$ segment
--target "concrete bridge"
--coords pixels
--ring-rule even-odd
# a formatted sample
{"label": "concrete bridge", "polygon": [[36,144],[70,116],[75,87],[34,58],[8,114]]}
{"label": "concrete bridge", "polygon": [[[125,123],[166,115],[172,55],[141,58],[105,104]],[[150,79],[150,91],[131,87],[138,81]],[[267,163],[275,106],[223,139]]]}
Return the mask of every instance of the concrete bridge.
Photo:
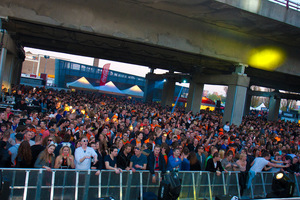
{"label": "concrete bridge", "polygon": [[[241,119],[249,86],[255,85],[296,92],[300,92],[300,38],[300,12],[273,3],[267,0],[180,0],[176,1],[168,0],[122,0],[116,1],[98,0],[80,1],[54,0],[50,1],[44,0],[37,1],[1,0],[0,5],[0,12],[2,28],[6,30],[4,35],[14,47],[8,48],[8,42],[3,43],[1,62],[7,55],[14,55],[15,60],[23,59],[22,47],[26,46],[124,62],[147,66],[153,69],[159,68],[191,74],[191,85],[188,108],[198,112],[204,83],[222,84],[229,85],[228,96],[230,100],[226,105],[224,119],[232,123],[239,124]],[[252,58],[256,54],[270,51],[279,54],[280,59],[267,69],[259,65],[265,61],[254,62]],[[11,70],[5,71],[9,59],[6,57],[6,62],[2,62],[2,72],[1,77],[9,88],[11,81],[4,78],[3,73],[8,74]],[[171,93],[165,96],[162,103],[166,105],[171,103]],[[154,80],[149,79],[148,84],[150,89]]]}

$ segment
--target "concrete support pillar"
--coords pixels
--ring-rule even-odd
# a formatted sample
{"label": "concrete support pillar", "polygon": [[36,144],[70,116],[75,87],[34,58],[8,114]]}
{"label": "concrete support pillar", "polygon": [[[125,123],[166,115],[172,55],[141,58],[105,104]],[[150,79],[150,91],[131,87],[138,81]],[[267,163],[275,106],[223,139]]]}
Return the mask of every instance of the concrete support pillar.
{"label": "concrete support pillar", "polygon": [[276,96],[271,96],[270,99],[269,107],[268,120],[273,121],[277,121],[280,107],[280,103],[281,99],[279,98],[274,97]]}
{"label": "concrete support pillar", "polygon": [[5,64],[6,62],[7,50],[6,48],[2,48],[1,50],[0,63],[0,87],[1,87],[0,91],[1,89],[0,93],[2,93],[2,84],[4,73]]}
{"label": "concrete support pillar", "polygon": [[13,71],[14,64],[13,59],[14,61],[14,55],[13,55],[9,53],[7,53],[6,57],[6,61],[4,66],[5,66],[3,70],[2,71],[2,85],[4,89],[5,87],[8,92],[11,88],[11,77],[13,73],[12,71]]}
{"label": "concrete support pillar", "polygon": [[148,102],[148,103],[152,102],[153,98],[153,94],[155,86],[155,82],[154,80],[150,80],[146,79],[146,82],[144,92],[144,99],[143,97],[144,102]]}
{"label": "concrete support pillar", "polygon": [[249,115],[250,111],[251,102],[252,98],[252,96],[253,95],[249,94],[250,88],[248,88],[247,91],[246,99],[244,111],[244,116]]}
{"label": "concrete support pillar", "polygon": [[162,96],[161,105],[164,106],[172,106],[172,104],[174,101],[175,84],[175,81],[173,81],[169,79],[164,83],[164,84]]}
{"label": "concrete support pillar", "polygon": [[188,96],[187,101],[187,106],[186,111],[192,111],[194,114],[200,111],[201,101],[202,103],[202,97],[204,86],[204,84],[198,83],[196,83],[192,81],[190,84]]}
{"label": "concrete support pillar", "polygon": [[14,80],[14,81],[11,82],[15,85],[21,84],[20,83],[22,68],[23,60],[21,59],[17,59],[16,68],[16,74],[17,74]]}
{"label": "concrete support pillar", "polygon": [[247,91],[247,87],[235,85],[229,85],[227,94],[226,101],[225,109],[222,123],[225,124],[227,121],[231,123],[230,124],[240,125],[242,120],[242,118],[244,111],[246,95]]}

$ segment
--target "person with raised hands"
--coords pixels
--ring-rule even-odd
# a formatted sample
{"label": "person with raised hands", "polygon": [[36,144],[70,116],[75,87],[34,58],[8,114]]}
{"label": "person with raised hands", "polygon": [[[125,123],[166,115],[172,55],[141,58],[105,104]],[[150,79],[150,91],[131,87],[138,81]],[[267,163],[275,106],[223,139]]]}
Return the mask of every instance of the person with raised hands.
{"label": "person with raised hands", "polygon": [[70,146],[66,144],[60,149],[59,154],[56,159],[55,162],[55,167],[53,168],[68,169],[73,169],[75,168],[74,157],[72,154],[72,152]]}

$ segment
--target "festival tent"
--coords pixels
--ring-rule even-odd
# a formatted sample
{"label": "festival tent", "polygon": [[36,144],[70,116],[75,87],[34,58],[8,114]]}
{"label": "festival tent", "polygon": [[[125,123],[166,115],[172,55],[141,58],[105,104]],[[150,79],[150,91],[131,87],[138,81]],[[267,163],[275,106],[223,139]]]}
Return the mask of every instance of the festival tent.
{"label": "festival tent", "polygon": [[202,97],[202,101],[201,105],[206,106],[216,107],[215,106],[215,102],[212,100],[206,97]]}
{"label": "festival tent", "polygon": [[263,102],[262,104],[255,108],[252,109],[255,110],[259,110],[257,111],[263,110],[267,110],[267,108]]}
{"label": "festival tent", "polygon": [[137,97],[139,98],[143,98],[144,94],[144,92],[140,89],[138,85],[135,85],[127,89],[121,91],[123,92],[123,93],[129,96]]}
{"label": "festival tent", "polygon": [[73,82],[70,82],[66,84],[68,88],[73,88],[81,90],[95,90],[94,88],[85,77],[81,77],[81,78]]}
{"label": "festival tent", "polygon": [[216,106],[214,101],[206,97],[202,97],[201,108],[200,106],[201,111],[203,108],[204,110],[209,109],[211,111],[215,110],[215,108]]}
{"label": "festival tent", "polygon": [[98,86],[93,88],[99,91],[98,92],[109,94],[117,95],[122,96],[126,95],[116,87],[112,81],[109,81],[109,82],[104,85],[105,86]]}

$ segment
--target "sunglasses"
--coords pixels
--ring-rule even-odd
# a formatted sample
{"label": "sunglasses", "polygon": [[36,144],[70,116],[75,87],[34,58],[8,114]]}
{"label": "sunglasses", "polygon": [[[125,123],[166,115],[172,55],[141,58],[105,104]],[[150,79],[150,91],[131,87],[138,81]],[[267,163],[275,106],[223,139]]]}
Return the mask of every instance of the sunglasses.
{"label": "sunglasses", "polygon": [[54,140],[48,139],[48,141],[52,141]]}
{"label": "sunglasses", "polygon": [[82,140],[82,142],[88,142],[88,140]]}

